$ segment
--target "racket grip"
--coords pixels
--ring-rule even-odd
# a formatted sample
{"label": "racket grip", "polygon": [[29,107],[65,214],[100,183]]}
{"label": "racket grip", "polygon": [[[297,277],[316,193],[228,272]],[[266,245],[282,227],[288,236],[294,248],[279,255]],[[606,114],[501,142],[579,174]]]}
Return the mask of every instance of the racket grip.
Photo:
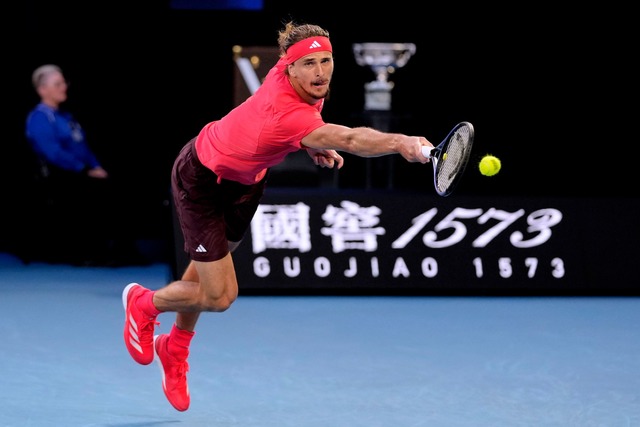
{"label": "racket grip", "polygon": [[434,148],[434,147],[427,146],[423,146],[421,147],[422,153],[423,155],[428,158],[431,158],[431,153]]}

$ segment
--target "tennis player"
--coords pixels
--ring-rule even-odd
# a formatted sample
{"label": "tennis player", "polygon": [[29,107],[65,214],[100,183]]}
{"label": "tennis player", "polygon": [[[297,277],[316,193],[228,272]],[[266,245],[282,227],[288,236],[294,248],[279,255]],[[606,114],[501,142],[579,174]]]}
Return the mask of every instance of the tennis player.
{"label": "tennis player", "polygon": [[[177,411],[189,409],[190,398],[187,380],[189,348],[201,312],[225,312],[238,297],[238,285],[231,253],[240,243],[256,211],[266,186],[268,169],[284,160],[287,154],[304,148],[317,166],[342,169],[344,161],[338,150],[365,158],[399,153],[407,162],[426,163],[430,160],[422,154],[421,146],[433,146],[425,137],[382,132],[366,127],[351,128],[324,122],[321,115],[325,99],[329,93],[334,66],[329,32],[319,26],[289,22],[279,33],[280,58],[255,93],[220,119],[209,123],[183,147],[176,159],[172,171],[172,194],[190,262],[180,279],[154,291],[134,282],[125,287],[122,296],[125,313],[124,339],[127,350],[137,363],[146,365],[157,359],[163,372],[162,383],[165,396]],[[164,312],[176,312],[176,317],[169,334],[153,335],[158,315]]]}

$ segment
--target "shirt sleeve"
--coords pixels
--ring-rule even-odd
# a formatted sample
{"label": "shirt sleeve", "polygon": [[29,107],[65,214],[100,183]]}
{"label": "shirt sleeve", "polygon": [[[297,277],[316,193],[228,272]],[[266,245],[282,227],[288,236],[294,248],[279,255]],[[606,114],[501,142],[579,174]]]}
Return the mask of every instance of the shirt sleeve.
{"label": "shirt sleeve", "polygon": [[291,110],[280,118],[280,130],[283,136],[288,135],[291,140],[292,135],[296,146],[301,148],[301,140],[314,130],[325,124],[319,111],[313,107],[314,106],[304,105]]}

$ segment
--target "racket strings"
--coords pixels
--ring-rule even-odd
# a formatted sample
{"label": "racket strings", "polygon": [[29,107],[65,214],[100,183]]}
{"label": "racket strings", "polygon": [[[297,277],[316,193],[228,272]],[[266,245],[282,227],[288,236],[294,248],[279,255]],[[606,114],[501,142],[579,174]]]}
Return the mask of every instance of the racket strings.
{"label": "racket strings", "polygon": [[455,182],[458,175],[465,167],[468,155],[469,144],[471,140],[469,127],[460,127],[451,138],[445,150],[439,159],[436,183],[437,192],[446,193]]}

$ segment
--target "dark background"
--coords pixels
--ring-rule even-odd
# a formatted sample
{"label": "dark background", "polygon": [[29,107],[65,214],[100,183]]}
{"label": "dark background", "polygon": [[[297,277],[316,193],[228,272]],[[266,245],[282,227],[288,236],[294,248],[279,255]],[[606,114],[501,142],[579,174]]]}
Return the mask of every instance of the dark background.
{"label": "dark background", "polygon": [[[334,48],[335,70],[331,96],[324,108],[324,120],[349,125],[363,125],[364,84],[374,78],[372,71],[356,65],[351,44],[361,42],[413,42],[418,52],[389,79],[395,82],[393,93],[394,130],[424,135],[435,144],[459,121],[471,121],[477,130],[471,166],[455,194],[487,196],[638,197],[634,154],[636,119],[632,115],[637,83],[632,83],[631,51],[624,19],[631,12],[594,7],[560,11],[537,3],[520,3],[509,8],[488,5],[424,4],[406,1],[354,4],[335,2],[265,1],[262,10],[188,10],[171,8],[170,1],[110,2],[25,1],[4,9],[15,30],[4,42],[5,126],[1,155],[0,188],[3,192],[3,237],[16,228],[15,218],[25,217],[17,197],[24,190],[20,177],[25,115],[39,101],[29,81],[34,68],[47,62],[60,65],[71,84],[65,108],[73,112],[85,128],[92,146],[121,185],[122,208],[131,212],[131,224],[142,239],[169,235],[168,187],[171,164],[179,149],[208,122],[224,115],[233,105],[233,46],[276,46],[278,31],[288,19],[318,24],[329,30]],[[433,195],[431,167],[394,160],[394,189]],[[347,163],[340,173],[339,188],[363,188],[365,160],[346,155]],[[490,178],[480,175],[475,165],[486,152],[502,158],[503,168],[499,175]],[[376,162],[375,176],[382,179],[389,163]]]}

